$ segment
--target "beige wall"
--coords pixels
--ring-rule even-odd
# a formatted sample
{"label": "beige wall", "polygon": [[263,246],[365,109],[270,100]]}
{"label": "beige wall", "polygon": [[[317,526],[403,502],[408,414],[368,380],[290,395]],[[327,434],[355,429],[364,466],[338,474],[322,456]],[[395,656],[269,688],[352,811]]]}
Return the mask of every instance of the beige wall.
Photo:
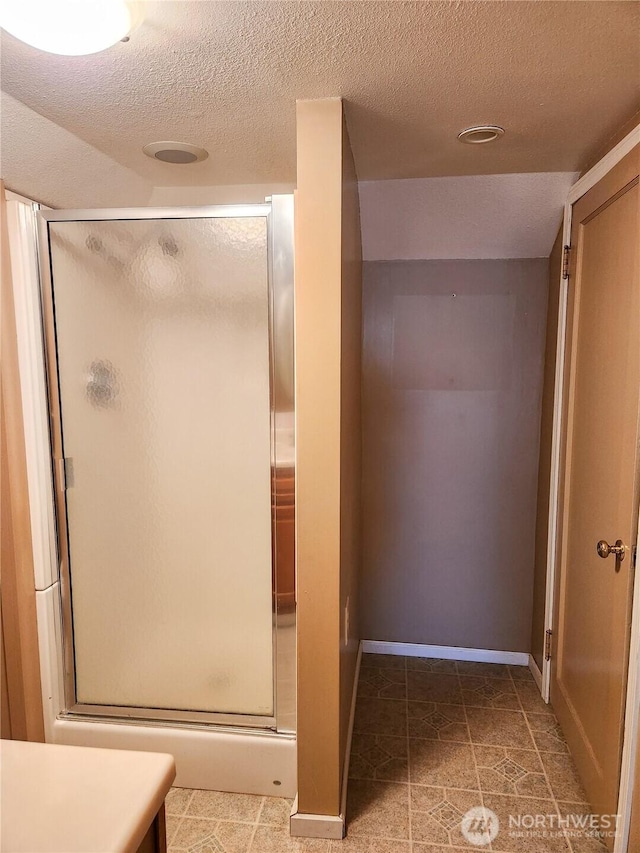
{"label": "beige wall", "polygon": [[[359,454],[360,242],[355,174],[340,99],[297,102],[298,189],[296,195],[296,353],[297,477],[298,702],[298,810],[302,813],[334,815],[340,814],[341,779],[358,633],[354,609],[359,558]],[[349,638],[344,642],[345,609],[347,595],[351,605]]]}
{"label": "beige wall", "polygon": [[358,598],[358,590],[361,559],[361,435],[362,280],[362,259],[358,183],[346,125],[343,119],[342,250],[341,383],[341,501],[340,514],[341,536],[340,607],[340,691],[341,699],[340,722],[340,752],[342,769],[346,757],[348,726],[360,633]]}
{"label": "beige wall", "polygon": [[547,311],[544,374],[540,433],[540,448],[537,499],[531,640],[531,652],[538,666],[542,670],[544,651],[544,639],[549,505],[551,482],[551,467],[557,337],[560,288],[560,276],[562,261],[562,226],[561,224],[549,261],[549,295]]}
{"label": "beige wall", "polygon": [[154,187],[148,202],[148,206],[184,206],[243,204],[253,204],[264,203],[266,197],[277,194],[292,194],[295,188],[294,184],[279,183],[265,184],[225,185],[209,186],[160,186]]}
{"label": "beige wall", "polygon": [[10,263],[4,184],[0,181],[0,229],[1,259],[0,316],[1,320],[0,429],[0,516],[2,521],[0,540],[2,635],[2,687],[4,695],[2,705],[2,736],[21,740],[44,741],[44,734],[37,638],[34,574],[21,393],[20,389],[13,292]]}
{"label": "beige wall", "polygon": [[363,638],[378,640],[528,652],[530,642],[539,431],[547,296],[547,261],[543,259],[516,260],[442,260],[371,262],[364,263],[363,448],[363,572],[361,590]]}

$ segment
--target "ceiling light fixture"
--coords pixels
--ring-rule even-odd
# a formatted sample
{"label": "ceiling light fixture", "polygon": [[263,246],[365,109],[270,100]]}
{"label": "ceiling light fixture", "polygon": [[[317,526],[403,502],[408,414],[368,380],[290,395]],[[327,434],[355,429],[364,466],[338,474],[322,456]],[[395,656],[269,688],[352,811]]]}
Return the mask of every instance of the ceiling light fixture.
{"label": "ceiling light fixture", "polygon": [[460,132],[457,137],[459,141],[469,144],[482,144],[495,141],[504,135],[505,131],[502,127],[491,125],[482,125],[467,128]]}
{"label": "ceiling light fixture", "polygon": [[133,28],[139,22],[138,5],[127,0],[4,0],[0,14],[0,26],[16,38],[37,49],[58,55],[86,55],[100,52],[126,38]]}
{"label": "ceiling light fixture", "polygon": [[174,164],[189,164],[204,160],[209,156],[206,150],[189,143],[166,141],[161,141],[145,145],[142,150],[149,157],[169,163]]}

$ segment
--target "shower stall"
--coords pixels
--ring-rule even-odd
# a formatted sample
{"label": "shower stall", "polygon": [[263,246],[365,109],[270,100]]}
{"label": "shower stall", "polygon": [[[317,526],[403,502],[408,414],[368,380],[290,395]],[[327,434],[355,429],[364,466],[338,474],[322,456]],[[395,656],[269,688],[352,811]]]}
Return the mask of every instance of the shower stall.
{"label": "shower stall", "polygon": [[40,619],[42,667],[49,671],[49,738],[57,742],[168,751],[176,755],[179,785],[291,796],[295,793],[295,658],[293,260],[293,197],[275,195],[264,204],[202,208],[41,211],[37,212],[40,279],[56,546],[56,612]]}

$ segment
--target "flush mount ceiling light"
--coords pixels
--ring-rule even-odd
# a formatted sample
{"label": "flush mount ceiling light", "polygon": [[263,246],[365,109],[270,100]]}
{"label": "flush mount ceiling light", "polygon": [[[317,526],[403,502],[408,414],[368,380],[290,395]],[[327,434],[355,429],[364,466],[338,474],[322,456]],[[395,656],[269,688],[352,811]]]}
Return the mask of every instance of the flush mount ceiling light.
{"label": "flush mount ceiling light", "polygon": [[490,125],[481,125],[467,128],[460,132],[457,137],[459,141],[469,144],[482,144],[495,141],[504,135],[505,131],[502,127]]}
{"label": "flush mount ceiling light", "polygon": [[102,51],[127,37],[140,18],[138,4],[125,0],[4,0],[0,14],[0,26],[16,38],[42,51],[62,55],[87,55]]}
{"label": "flush mount ceiling light", "polygon": [[207,150],[188,143],[168,141],[161,141],[145,145],[142,150],[149,157],[165,162],[175,164],[189,164],[204,160],[209,156]]}

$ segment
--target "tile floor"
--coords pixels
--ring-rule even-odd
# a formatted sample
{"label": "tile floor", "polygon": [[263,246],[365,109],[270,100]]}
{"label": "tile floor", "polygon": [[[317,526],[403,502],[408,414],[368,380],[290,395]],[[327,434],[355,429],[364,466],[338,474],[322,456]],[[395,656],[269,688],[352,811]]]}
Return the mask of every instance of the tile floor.
{"label": "tile floor", "polygon": [[[542,700],[528,669],[522,667],[366,654],[362,660],[351,757],[348,808],[348,837],[341,841],[291,839],[288,834],[289,800],[174,788],[167,797],[167,837],[170,853],[388,853],[444,853],[463,850],[490,850],[505,853],[601,853],[601,843],[578,831],[576,838],[551,826],[549,816],[582,815],[590,812],[553,712]],[[482,804],[498,814],[502,830],[489,846],[479,847],[468,844],[460,830],[461,817],[471,808]],[[544,815],[548,836],[520,836],[508,828],[510,815]]]}

